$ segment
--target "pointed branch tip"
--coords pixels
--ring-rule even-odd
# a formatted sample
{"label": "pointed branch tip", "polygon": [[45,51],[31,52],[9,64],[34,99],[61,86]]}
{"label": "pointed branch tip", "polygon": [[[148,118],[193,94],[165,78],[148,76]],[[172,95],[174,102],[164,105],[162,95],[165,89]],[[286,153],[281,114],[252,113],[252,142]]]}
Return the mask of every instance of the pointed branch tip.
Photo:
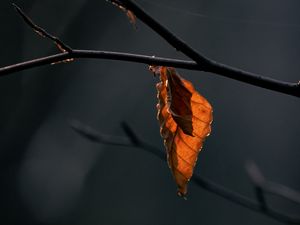
{"label": "pointed branch tip", "polygon": [[57,37],[49,33],[44,29],[35,24],[31,18],[27,16],[19,6],[14,3],[12,3],[13,6],[18,13],[22,18],[26,24],[32,28],[37,34],[43,37],[45,37],[53,41],[56,46],[59,50],[63,52],[67,52],[71,53],[73,51],[71,47],[70,47],[64,43]]}

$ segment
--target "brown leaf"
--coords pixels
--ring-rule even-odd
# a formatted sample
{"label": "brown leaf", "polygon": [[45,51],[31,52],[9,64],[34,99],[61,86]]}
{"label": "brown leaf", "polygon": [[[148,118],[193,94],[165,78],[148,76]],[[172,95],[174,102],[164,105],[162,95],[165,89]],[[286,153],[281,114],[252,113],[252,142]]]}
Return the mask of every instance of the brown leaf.
{"label": "brown leaf", "polygon": [[194,89],[192,83],[180,77],[176,72],[174,68],[168,67],[163,67],[151,66],[150,70],[155,73],[160,75],[161,82],[157,84],[158,96],[158,103],[157,105],[158,113],[157,117],[160,124],[160,133],[163,138],[167,153],[167,161],[178,187],[178,196],[185,196],[187,193],[187,184],[192,176],[194,167],[197,160],[198,154],[201,150],[204,140],[211,133],[212,113],[212,108],[209,102]]}

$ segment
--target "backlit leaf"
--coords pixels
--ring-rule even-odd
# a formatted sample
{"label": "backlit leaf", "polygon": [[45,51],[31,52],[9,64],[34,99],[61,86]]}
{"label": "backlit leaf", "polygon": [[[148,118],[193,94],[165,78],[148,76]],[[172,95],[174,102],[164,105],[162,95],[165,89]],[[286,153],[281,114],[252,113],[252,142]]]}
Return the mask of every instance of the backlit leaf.
{"label": "backlit leaf", "polygon": [[212,108],[209,102],[195,90],[192,83],[180,77],[176,72],[174,68],[158,66],[151,66],[150,70],[156,74],[159,74],[161,82],[157,84],[158,98],[158,102],[157,107],[158,111],[157,118],[160,124],[160,131],[161,135],[164,140],[164,144],[167,152],[167,161],[178,187],[178,195],[183,196],[187,195],[187,184],[191,177],[197,160],[198,154],[201,150],[204,140],[211,133],[212,113]]}

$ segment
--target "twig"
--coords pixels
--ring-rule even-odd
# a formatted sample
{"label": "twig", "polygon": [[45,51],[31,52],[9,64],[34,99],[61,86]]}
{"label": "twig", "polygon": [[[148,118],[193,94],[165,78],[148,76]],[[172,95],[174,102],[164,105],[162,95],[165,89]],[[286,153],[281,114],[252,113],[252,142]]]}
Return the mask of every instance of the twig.
{"label": "twig", "polygon": [[122,137],[116,137],[118,136],[113,137],[106,135],[100,134],[89,126],[85,125],[80,122],[76,120],[69,120],[69,123],[72,129],[79,133],[80,135],[89,140],[93,142],[101,143],[110,145],[125,146],[133,146],[133,144],[128,138]]}
{"label": "twig", "polygon": [[297,83],[284,82],[245,71],[216,62],[199,53],[188,45],[165,27],[162,25],[148,14],[139,6],[133,1],[129,0],[119,0],[123,5],[125,7],[129,10],[133,12],[136,16],[138,18],[152,29],[159,35],[175,48],[180,51],[193,60],[198,64],[203,71],[210,72],[229,78],[271,90],[279,92],[298,97],[300,97],[300,86],[299,82]]}
{"label": "twig", "polygon": [[261,208],[261,210],[266,211],[268,206],[265,198],[264,193],[262,186],[265,182],[265,179],[262,174],[258,168],[255,164],[251,162],[250,164],[250,162],[246,164],[246,169],[254,185],[254,187],[257,199],[260,204]]}
{"label": "twig", "polygon": [[49,33],[44,29],[35,24],[21,9],[22,8],[18,7],[15,3],[12,3],[15,9],[19,14],[27,25],[28,25],[40,36],[48,38],[54,42],[58,48],[60,50],[63,52],[71,52],[72,50],[69,46],[64,43],[58,38]]}
{"label": "twig", "polygon": [[[269,194],[276,195],[280,197],[282,197],[297,204],[300,204],[300,194],[292,189],[281,184],[279,184],[266,180],[261,172],[255,163],[249,161],[246,165],[246,169],[251,179],[255,186],[260,188],[262,193],[261,192],[262,196],[264,192],[268,192]],[[263,201],[262,204],[264,204]]]}
{"label": "twig", "polygon": [[[261,202],[257,202],[253,200],[234,191],[228,189],[222,186],[200,176],[195,173],[190,181],[194,183],[198,186],[208,191],[224,198],[231,202],[249,209],[260,213],[279,221],[289,224],[300,224],[300,218],[285,214],[285,213],[277,211],[269,207],[262,208]],[[104,135],[100,133],[92,128],[78,121],[74,120],[70,123],[72,128],[82,136],[94,142],[104,144],[115,144],[130,147],[136,147],[154,155],[164,161],[166,161],[166,157],[165,153],[158,148],[148,143],[140,138],[130,127],[127,123],[122,123],[121,125],[127,137],[120,137]],[[282,193],[278,190],[276,194],[282,196],[280,197],[286,198],[286,193]],[[255,183],[255,185],[260,186]],[[265,189],[265,185],[263,188]],[[290,198],[287,199],[291,200]]]}
{"label": "twig", "polygon": [[[150,65],[155,64],[155,65],[170,66],[186,69],[210,72],[260,87],[298,97],[300,97],[300,83],[295,83],[285,82],[266,77],[241,70],[218,63],[198,53],[147,14],[138,6],[133,2],[129,0],[118,0],[116,3],[121,4],[131,11],[146,24],[169,42],[173,46],[195,61],[189,61],[173,59],[142,55],[117,52],[85,50],[77,50],[73,49],[60,40],[59,38],[49,33],[44,29],[35,24],[17,5],[13,4],[14,7],[28,25],[41,36],[51,39],[62,52],[61,54],[56,54],[7,66],[0,68],[0,76],[7,75],[16,72],[44,65],[52,64],[71,61],[75,58],[93,58],[126,61],[142,63]],[[117,0],[109,0],[113,2]]]}

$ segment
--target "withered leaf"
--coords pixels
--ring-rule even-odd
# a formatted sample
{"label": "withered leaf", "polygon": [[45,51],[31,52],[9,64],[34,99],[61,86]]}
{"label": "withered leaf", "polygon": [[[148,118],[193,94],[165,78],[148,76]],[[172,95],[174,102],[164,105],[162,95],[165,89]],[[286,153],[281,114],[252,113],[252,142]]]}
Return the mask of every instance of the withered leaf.
{"label": "withered leaf", "polygon": [[160,131],[161,135],[164,140],[164,144],[167,152],[167,161],[178,187],[178,196],[185,196],[187,193],[187,184],[192,176],[199,152],[200,152],[205,138],[211,133],[212,113],[212,107],[208,101],[196,91],[191,82],[188,81],[180,77],[176,72],[174,68],[159,66],[151,66],[150,69],[153,73],[159,74],[161,82],[157,84],[158,98],[158,102],[157,107],[158,111],[157,118],[160,124]]}

